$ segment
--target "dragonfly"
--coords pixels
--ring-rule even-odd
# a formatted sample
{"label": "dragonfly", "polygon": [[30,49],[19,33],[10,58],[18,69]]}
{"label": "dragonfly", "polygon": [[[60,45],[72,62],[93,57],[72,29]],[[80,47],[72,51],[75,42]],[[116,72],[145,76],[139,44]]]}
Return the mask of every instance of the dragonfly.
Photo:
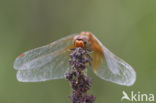
{"label": "dragonfly", "polygon": [[134,69],[130,65],[120,58],[113,54],[110,50],[106,48],[96,36],[90,32],[81,32],[79,33],[70,35],[53,42],[47,45],[27,51],[19,55],[15,60],[14,65],[14,69],[18,71],[17,72],[16,76],[18,81],[23,82],[38,82],[57,79],[61,79],[65,78],[65,73],[66,73],[70,70],[69,59],[69,55],[70,49],[78,47],[91,49],[93,51],[92,54],[93,62],[92,60],[92,65],[91,67],[94,73],[99,77],[104,80],[112,82],[116,84],[127,86],[130,86],[134,84],[136,80],[136,73]]}

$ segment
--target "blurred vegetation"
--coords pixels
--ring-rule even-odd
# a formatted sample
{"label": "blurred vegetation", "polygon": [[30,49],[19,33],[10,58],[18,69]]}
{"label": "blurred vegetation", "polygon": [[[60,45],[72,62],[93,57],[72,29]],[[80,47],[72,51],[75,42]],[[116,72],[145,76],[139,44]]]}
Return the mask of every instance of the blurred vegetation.
{"label": "blurred vegetation", "polygon": [[[137,80],[135,84],[131,87],[120,86],[109,82],[104,81],[97,77],[92,73],[90,74],[93,79],[93,86],[91,92],[97,96],[96,103],[119,103],[124,89],[129,95],[131,91],[145,93],[152,93],[156,95],[156,84],[155,80],[156,74],[156,9],[156,0],[52,0],[48,1],[38,0],[2,0],[0,3],[0,103],[68,103],[70,102],[68,98],[71,92],[69,85],[65,80],[56,80],[38,83],[21,83],[16,80],[16,72],[13,68],[13,62],[17,55],[24,51],[44,45],[63,37],[72,33],[77,33],[83,31],[90,31],[94,33],[111,51],[122,58],[134,67],[137,73]],[[128,101],[124,101],[125,103]]]}

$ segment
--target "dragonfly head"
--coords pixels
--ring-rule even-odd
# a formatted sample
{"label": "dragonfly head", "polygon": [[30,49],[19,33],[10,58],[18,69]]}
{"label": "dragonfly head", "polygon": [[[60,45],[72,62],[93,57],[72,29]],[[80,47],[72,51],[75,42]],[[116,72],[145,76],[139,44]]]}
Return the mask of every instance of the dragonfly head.
{"label": "dragonfly head", "polygon": [[75,36],[74,39],[74,45],[75,47],[79,47],[84,48],[88,46],[89,42],[89,32],[81,32],[81,33]]}

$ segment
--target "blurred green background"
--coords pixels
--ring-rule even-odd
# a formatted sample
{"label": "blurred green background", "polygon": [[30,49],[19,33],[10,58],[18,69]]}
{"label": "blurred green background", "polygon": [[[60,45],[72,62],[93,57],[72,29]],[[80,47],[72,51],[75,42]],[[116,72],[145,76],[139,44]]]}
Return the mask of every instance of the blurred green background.
{"label": "blurred green background", "polygon": [[[2,0],[0,4],[0,103],[70,103],[68,97],[71,93],[71,90],[67,81],[63,80],[56,80],[44,82],[36,83],[21,83],[16,80],[16,72],[13,68],[13,63],[17,55],[27,50],[38,47],[44,45],[61,38],[67,35],[74,33],[78,33],[82,31],[89,31],[94,33],[103,43],[107,47],[114,53],[125,60],[135,68],[137,75],[137,81],[133,86],[129,87],[122,86],[118,85],[108,82],[102,80],[91,73],[91,77],[93,78],[93,85],[90,92],[96,96],[96,103],[119,103],[122,96],[122,90],[126,91],[130,95],[131,91],[144,93],[148,94],[151,93],[156,95],[156,24],[156,0],[12,0]],[[128,101],[124,100],[124,103],[128,103]]]}

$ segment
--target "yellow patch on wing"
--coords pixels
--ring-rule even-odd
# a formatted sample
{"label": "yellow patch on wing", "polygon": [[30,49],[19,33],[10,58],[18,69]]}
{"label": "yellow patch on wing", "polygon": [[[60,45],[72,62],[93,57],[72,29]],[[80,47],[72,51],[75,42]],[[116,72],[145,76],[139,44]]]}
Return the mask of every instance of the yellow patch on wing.
{"label": "yellow patch on wing", "polygon": [[102,61],[104,57],[103,49],[102,48],[96,39],[95,37],[94,39],[94,37],[91,33],[90,37],[90,41],[91,49],[94,51],[93,56],[93,70],[96,71],[102,62]]}

